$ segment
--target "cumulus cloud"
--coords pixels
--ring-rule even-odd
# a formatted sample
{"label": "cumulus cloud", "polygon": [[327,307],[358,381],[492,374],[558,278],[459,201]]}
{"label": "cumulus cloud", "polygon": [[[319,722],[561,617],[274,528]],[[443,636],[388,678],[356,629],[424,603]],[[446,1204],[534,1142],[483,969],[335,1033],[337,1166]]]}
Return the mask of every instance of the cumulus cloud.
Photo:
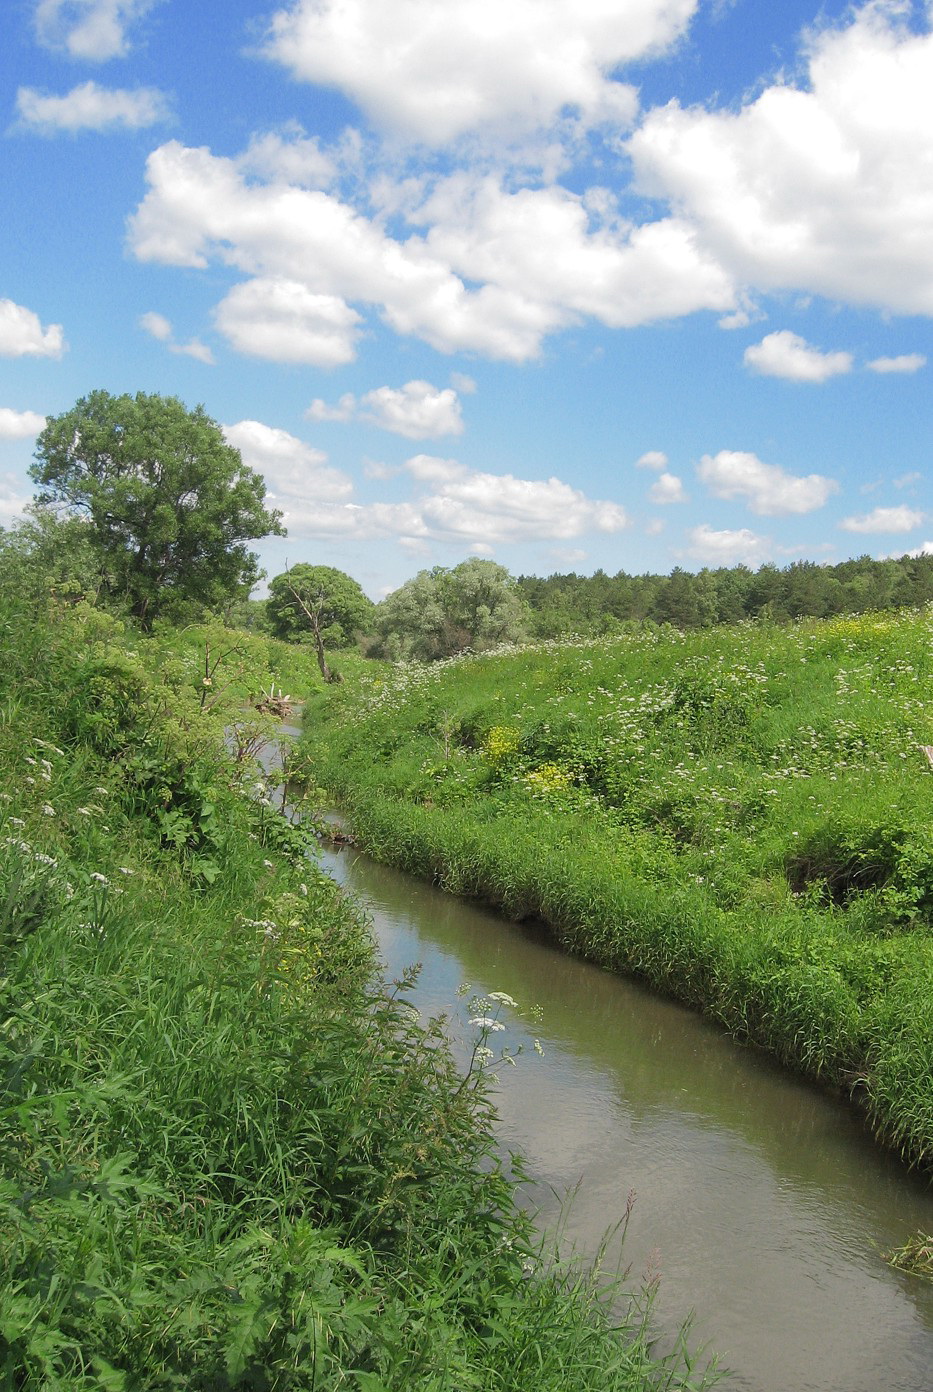
{"label": "cumulus cloud", "polygon": [[149,311],[140,316],[139,323],[142,328],[158,341],[165,343],[172,353],[189,356],[212,366],[215,360],[211,349],[197,338],[193,338],[185,343],[174,342],[172,325],[166,317],[154,311]]}
{"label": "cumulus cloud", "polygon": [[726,530],[715,530],[707,524],[702,524],[689,532],[690,554],[693,558],[713,567],[726,567],[742,564],[753,566],[762,564],[774,554],[774,546],[770,540],[760,536],[748,529]]}
{"label": "cumulus cloud", "polygon": [[844,351],[824,352],[811,346],[800,336],[787,329],[766,335],[759,344],[750,346],[745,350],[744,361],[746,365],[761,374],[799,382],[821,383],[835,376],[850,373],[853,363],[852,354]]}
{"label": "cumulus cloud", "polygon": [[659,471],[665,470],[668,463],[668,458],[666,454],[660,451],[651,450],[644,453],[635,462],[636,468],[649,469]]}
{"label": "cumulus cloud", "polygon": [[162,92],[152,88],[122,89],[107,89],[92,81],[86,81],[62,96],[49,95],[27,86],[18,90],[16,103],[20,126],[46,134],[62,131],[74,133],[83,130],[104,131],[119,128],[134,130],[146,128],[170,119],[169,102]]}
{"label": "cumulus cloud", "polygon": [[21,517],[32,501],[32,497],[22,492],[22,485],[14,475],[0,476],[0,525],[7,526]]}
{"label": "cumulus cloud", "polygon": [[8,299],[0,299],[0,356],[15,357],[28,355],[61,358],[66,346],[61,325],[55,323],[43,329],[39,318],[34,312]]}
{"label": "cumulus cloud", "polygon": [[228,442],[239,450],[245,464],[261,473],[266,481],[270,504],[282,511],[285,524],[290,534],[300,536],[330,534],[326,525],[323,533],[314,531],[315,524],[323,518],[342,514],[349,520],[343,531],[352,530],[351,513],[347,513],[339,505],[353,494],[353,485],[348,476],[327,464],[327,455],[285,431],[254,420],[244,420],[232,425],[225,425],[222,430]]}
{"label": "cumulus cloud", "polygon": [[881,374],[911,374],[917,372],[926,365],[927,360],[924,354],[918,353],[913,353],[889,357],[880,357],[868,362],[867,366],[871,371]]}
{"label": "cumulus cloud", "polygon": [[277,277],[258,277],[234,287],[215,309],[215,321],[218,328],[236,349],[242,353],[278,362],[310,364],[327,368],[353,361],[361,317],[337,295],[317,293],[299,282]]}
{"label": "cumulus cloud", "polygon": [[867,514],[847,517],[839,524],[841,529],[849,532],[861,534],[874,533],[902,533],[912,531],[924,522],[926,514],[920,511],[904,505],[889,507],[878,507]]}
{"label": "cumulus cloud", "polygon": [[874,305],[905,314],[933,314],[933,263],[928,236],[933,214],[933,34],[912,25],[913,7],[895,0],[871,0],[841,22],[812,32],[806,45],[806,77],[797,85],[783,78],[735,111],[685,108],[675,100],[650,112],[628,143],[640,191],[666,201],[695,228],[701,245],[742,283],[763,290],[801,290],[848,303]]}
{"label": "cumulus cloud", "polygon": [[587,532],[616,533],[630,524],[623,508],[616,503],[589,499],[582,492],[556,478],[539,481],[472,470],[454,461],[419,455],[406,462],[406,468],[415,479],[433,485],[433,491],[421,497],[416,504],[425,525],[434,535],[447,539],[480,540],[493,544],[544,539],[569,540]]}
{"label": "cumulus cloud", "polygon": [[383,386],[368,392],[358,399],[351,393],[343,394],[335,407],[318,398],[313,401],[306,414],[312,420],[345,422],[355,417],[393,433],[412,439],[423,439],[462,434],[464,427],[458,395],[453,388],[439,389],[422,380],[412,380],[399,389]]}
{"label": "cumulus cloud", "polygon": [[285,361],[344,362],[351,356],[358,318],[351,304],[374,307],[395,332],[419,337],[442,352],[477,351],[493,358],[521,361],[538,355],[545,335],[590,317],[610,327],[637,326],[704,308],[727,309],[735,299],[730,279],[698,246],[690,228],[675,217],[637,228],[619,217],[610,200],[586,198],[559,187],[507,189],[503,177],[462,171],[398,190],[408,226],[425,229],[394,237],[381,217],[357,209],[335,193],[250,178],[239,162],[170,141],[152,153],[147,164],[149,191],[130,223],[130,246],[140,260],[200,269],[218,260],[255,278],[233,289],[217,311],[219,325],[241,348]]}
{"label": "cumulus cloud", "polygon": [[716,497],[729,500],[741,497],[746,501],[751,511],[759,515],[772,516],[809,513],[824,505],[840,487],[833,479],[819,475],[797,476],[789,474],[779,467],[762,462],[754,453],[722,450],[714,456],[704,455],[697,469],[698,475]]}
{"label": "cumulus cloud", "polygon": [[649,490],[649,498],[651,502],[662,505],[685,503],[689,501],[680,478],[668,472],[662,472]]}
{"label": "cumulus cloud", "polygon": [[0,438],[9,439],[25,439],[35,437],[45,426],[46,418],[38,413],[30,411],[18,411],[11,408],[0,407]]}
{"label": "cumulus cloud", "polygon": [[269,484],[271,501],[283,511],[290,535],[305,538],[351,537],[355,540],[391,538],[412,549],[437,541],[467,546],[491,546],[526,541],[571,541],[590,533],[613,534],[630,525],[624,509],[615,502],[593,499],[559,479],[532,480],[474,470],[454,459],[420,453],[406,460],[403,471],[412,483],[412,495],[404,501],[359,503],[352,498],[352,484],[346,476],[325,466],[326,456],[283,431],[250,420],[224,429],[227,438],[241,450],[245,461],[263,472]]}
{"label": "cumulus cloud", "polygon": [[607,121],[623,127],[630,123],[638,106],[635,90],[614,78],[615,69],[626,62],[663,51],[683,34],[697,7],[697,0],[592,0],[582,6],[571,0],[480,0],[397,0],[389,7],[380,0],[295,0],[273,16],[263,51],[300,79],[337,88],[360,105],[374,124],[428,145],[440,145],[475,131],[508,129],[509,134],[547,126],[569,107],[588,126]]}
{"label": "cumulus cloud", "polygon": [[68,53],[71,57],[89,61],[102,61],[125,56],[130,50],[129,30],[158,0],[38,0],[35,10],[35,23],[37,38],[44,46]]}

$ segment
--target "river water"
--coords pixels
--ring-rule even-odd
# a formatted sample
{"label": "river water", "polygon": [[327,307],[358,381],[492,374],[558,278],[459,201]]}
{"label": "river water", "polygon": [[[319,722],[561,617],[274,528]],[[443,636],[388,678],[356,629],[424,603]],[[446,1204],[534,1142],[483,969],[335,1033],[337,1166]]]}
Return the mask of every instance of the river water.
{"label": "river water", "polygon": [[759,1054],[734,1044],[700,1017],[613,974],[562,954],[538,931],[514,924],[347,850],[326,850],[322,866],[367,906],[389,978],[420,962],[422,971],[412,1000],[424,1014],[448,1013],[455,1047],[466,1059],[476,1034],[457,989],[505,992],[519,1004],[500,1016],[507,1028],[490,1041],[522,1052],[514,1066],[496,1067],[500,1144],[523,1153],[533,1183],[529,1197],[546,1229],[561,1225],[561,1246],[594,1256],[608,1228],[623,1216],[630,1190],[637,1196],[621,1254],[633,1277],[661,1275],[655,1315],[669,1339],[691,1308],[695,1313],[691,1344],[708,1343],[730,1370],[723,1387],[748,1392],[930,1392],[933,1387],[933,1284],[891,1270],[879,1256],[920,1229],[933,1233],[933,1189],[878,1150],[848,1107],[789,1077]]}
{"label": "river water", "polygon": [[454,1050],[466,1065],[478,1031],[468,1023],[468,995],[505,992],[518,1003],[500,1016],[507,1028],[489,1041],[519,1054],[515,1066],[496,1066],[498,1133],[503,1151],[521,1151],[531,1181],[525,1197],[543,1230],[557,1234],[562,1252],[593,1258],[636,1194],[619,1260],[631,1270],[631,1283],[660,1276],[654,1312],[662,1342],[672,1342],[686,1315],[694,1316],[689,1346],[707,1345],[728,1371],[721,1385],[730,1392],[933,1392],[933,1284],[887,1267],[880,1256],[921,1230],[933,1234],[933,1187],[877,1147],[852,1109],[785,1073],[760,1053],[733,1043],[711,1023],[629,980],[563,954],[540,929],[517,924],[369,859],[350,847],[319,852],[320,865],[368,909],[388,979],[397,979],[416,962],[422,968],[411,1000],[425,1016],[446,1014]]}

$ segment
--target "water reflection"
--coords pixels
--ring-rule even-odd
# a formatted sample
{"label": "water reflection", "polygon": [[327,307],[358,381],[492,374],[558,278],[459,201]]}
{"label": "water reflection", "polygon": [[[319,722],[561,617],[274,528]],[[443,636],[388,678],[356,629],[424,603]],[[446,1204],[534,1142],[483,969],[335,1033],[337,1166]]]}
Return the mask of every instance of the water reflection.
{"label": "water reflection", "polygon": [[[764,1057],[735,1046],[699,1017],[611,974],[565,956],[533,930],[510,924],[352,853],[327,852],[324,866],[368,904],[389,975],[397,977],[414,961],[423,963],[416,1002],[425,1014],[452,1013],[451,1030],[464,1058],[472,1043],[472,1030],[457,1013],[457,990],[466,981],[477,991],[504,990],[521,1004],[499,1041],[527,1050],[515,1069],[502,1068],[498,1100],[503,1146],[522,1150],[534,1182],[532,1196],[546,1225],[557,1222],[560,1195],[577,1185],[566,1232],[581,1250],[593,1252],[608,1226],[622,1215],[631,1188],[639,1195],[624,1247],[634,1272],[660,1268],[659,1318],[672,1329],[693,1304],[697,1334],[721,1352],[733,1372],[726,1386],[760,1392],[925,1392],[933,1388],[933,1287],[889,1270],[878,1255],[920,1228],[933,1232],[933,1192],[874,1147],[850,1109],[787,1077]],[[529,1047],[537,1035],[546,1049],[542,1060]],[[540,1026],[528,1014],[534,1003],[544,1010]]]}

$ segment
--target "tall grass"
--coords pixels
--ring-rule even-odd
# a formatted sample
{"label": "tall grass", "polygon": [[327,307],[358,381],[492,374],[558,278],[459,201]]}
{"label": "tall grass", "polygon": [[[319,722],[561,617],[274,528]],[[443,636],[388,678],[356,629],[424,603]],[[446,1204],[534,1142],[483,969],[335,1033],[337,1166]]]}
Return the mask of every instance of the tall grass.
{"label": "tall grass", "polygon": [[280,1389],[445,1392],[455,1389],[643,1389],[707,1385],[684,1349],[664,1360],[652,1351],[648,1310],[634,1297],[614,1305],[593,1277],[549,1265],[514,1199],[515,1176],[498,1161],[483,1074],[458,1076],[440,1025],[418,1025],[400,987],[378,982],[366,920],[306,856],[301,832],[274,815],[254,769],[223,751],[222,728],[240,713],[236,681],[226,702],[205,700],[201,666],[165,632],[149,642],[94,613],[61,611],[52,622],[2,601],[0,707],[13,715],[0,728],[0,1388],[26,1389]]}

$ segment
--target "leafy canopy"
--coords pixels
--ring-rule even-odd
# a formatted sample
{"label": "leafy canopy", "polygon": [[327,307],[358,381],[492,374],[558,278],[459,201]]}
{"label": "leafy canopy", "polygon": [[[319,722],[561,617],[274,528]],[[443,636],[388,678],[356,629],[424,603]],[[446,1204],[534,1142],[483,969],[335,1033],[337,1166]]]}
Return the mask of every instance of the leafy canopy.
{"label": "leafy canopy", "polygon": [[144,394],[114,396],[101,389],[78,401],[71,410],[49,420],[39,437],[31,476],[41,489],[40,504],[57,504],[88,520],[109,593],[126,597],[135,616],[148,626],[159,613],[183,611],[185,604],[214,605],[247,595],[259,576],[256,558],[243,543],[272,533],[283,534],[280,513],[265,508],[265,485],[261,475],[243,464],[239,451],[225,441],[220,426],[199,406],[190,411],[178,398]]}
{"label": "leafy canopy", "polygon": [[349,646],[357,632],[366,630],[371,625],[374,606],[355,579],[333,567],[299,563],[272,580],[266,610],[273,635],[283,639],[296,639],[305,634],[319,635],[324,645],[333,648]]}
{"label": "leafy canopy", "polygon": [[379,604],[375,618],[387,656],[435,660],[467,649],[482,650],[503,642],[522,641],[526,634],[527,606],[514,578],[500,564],[475,557],[450,569],[439,567],[421,572]]}

